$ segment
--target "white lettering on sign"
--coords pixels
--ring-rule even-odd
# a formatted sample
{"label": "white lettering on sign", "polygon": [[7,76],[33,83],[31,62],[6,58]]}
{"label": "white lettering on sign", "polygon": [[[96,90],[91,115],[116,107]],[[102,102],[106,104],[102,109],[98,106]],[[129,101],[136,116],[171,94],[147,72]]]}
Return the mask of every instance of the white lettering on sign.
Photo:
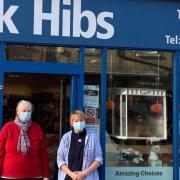
{"label": "white lettering on sign", "polygon": [[[96,17],[94,13],[92,11],[88,10],[82,11],[81,13],[81,0],[75,0],[74,4],[73,19],[73,36],[76,37],[80,37],[80,35],[81,35],[86,38],[90,38],[93,37],[96,31],[96,27],[97,25],[96,21]],[[81,26],[81,22],[82,18],[86,18],[88,22],[88,27],[86,31],[82,31]]]}
{"label": "white lettering on sign", "polygon": [[[166,34],[165,37],[166,44],[171,45],[180,45],[180,36],[176,34],[177,35],[174,35]],[[180,9],[175,10],[177,11],[177,19],[180,20]]]}
{"label": "white lettering on sign", "polygon": [[180,9],[177,9],[178,15],[178,19],[180,19]]}
{"label": "white lettering on sign", "polygon": [[[113,13],[109,12],[102,12],[99,14],[98,15],[96,20],[96,15],[91,11],[89,10],[81,11],[81,0],[74,0],[73,20],[73,21],[73,37],[78,37],[82,36],[85,38],[90,38],[94,36],[96,32],[97,27],[97,23],[98,25],[106,30],[106,33],[103,33],[97,32],[97,38],[102,39],[107,39],[111,38],[114,34],[114,27],[109,23],[105,21],[105,18],[109,18],[113,19]],[[83,31],[81,25],[82,24],[81,21],[84,18],[86,18],[88,22],[88,27],[86,31]]]}
{"label": "white lettering on sign", "polygon": [[[78,37],[91,38],[95,36],[100,39],[108,39],[114,36],[114,27],[110,23],[106,21],[106,17],[107,18],[113,19],[113,13],[111,12],[102,12],[97,15],[97,18],[96,16],[92,11],[88,10],[81,11],[81,0],[74,0],[73,3],[73,13],[72,10],[68,9],[67,8],[62,10],[62,36],[65,37],[70,37],[72,32],[72,37]],[[34,26],[33,33],[36,35],[42,35],[43,23],[43,21],[47,20],[51,22],[51,31],[50,31],[52,36],[60,36],[59,32],[60,32],[59,28],[60,22],[59,23],[60,11],[60,0],[51,0],[51,13],[43,12],[43,4],[44,0],[34,0]],[[82,30],[82,19],[86,19],[88,24],[86,30]],[[71,6],[71,1],[69,0],[62,0],[63,5],[67,5]],[[100,32],[97,32],[97,25],[98,25],[106,31],[104,33]],[[71,13],[73,14],[73,20],[72,31],[71,30]]]}
{"label": "white lettering on sign", "polygon": [[177,45],[179,45],[180,43],[180,37],[177,35],[172,36],[170,35],[165,35],[166,40],[166,44]]}
{"label": "white lettering on sign", "polygon": [[103,12],[99,14],[97,18],[97,21],[100,26],[107,30],[107,33],[105,34],[98,32],[97,33],[97,38],[102,39],[107,39],[111,38],[114,34],[114,27],[112,25],[105,21],[105,18],[109,17],[109,18],[113,19],[113,13],[109,12]]}
{"label": "white lettering on sign", "polygon": [[[95,37],[99,39],[109,39],[113,37],[114,33],[114,28],[111,23],[107,21],[108,19],[112,20],[114,16],[112,12],[104,11],[97,14],[90,10],[81,10],[81,0],[50,0],[50,12],[48,12],[43,9],[45,0],[34,0],[34,6],[33,27],[33,34],[41,36],[43,35],[43,21],[50,21],[50,35],[52,36],[73,37],[77,38],[81,37],[86,38],[90,38]],[[5,12],[4,7],[4,0],[0,0],[0,33],[4,32],[4,24],[5,24],[10,33],[20,34],[13,21],[12,18],[16,12],[19,6],[15,5],[11,5]],[[86,26],[83,26],[85,21],[87,22]],[[27,25],[24,22],[23,25]],[[61,5],[63,7],[60,9]],[[101,33],[100,28],[102,31]]]}
{"label": "white lettering on sign", "polygon": [[[70,30],[71,26],[70,28],[71,16],[71,11],[66,9],[63,9],[63,15],[62,20],[63,18],[62,27],[62,36],[66,37],[70,37],[70,33],[71,31]],[[63,3],[65,5],[71,5],[71,0],[64,0]]]}
{"label": "white lettering on sign", "polygon": [[54,36],[58,36],[59,34],[59,12],[60,4],[59,0],[51,0],[51,13],[44,13],[42,12],[43,6],[43,0],[35,0],[34,3],[34,31],[33,29],[34,34],[38,35],[42,35],[42,21],[45,20],[49,20],[51,23],[51,35]]}
{"label": "white lettering on sign", "polygon": [[12,17],[18,8],[20,6],[17,6],[11,5],[5,13],[4,12],[4,0],[0,0],[0,32],[3,32],[4,28],[4,23],[8,29],[10,33],[19,34],[19,32],[16,27],[12,20]]}

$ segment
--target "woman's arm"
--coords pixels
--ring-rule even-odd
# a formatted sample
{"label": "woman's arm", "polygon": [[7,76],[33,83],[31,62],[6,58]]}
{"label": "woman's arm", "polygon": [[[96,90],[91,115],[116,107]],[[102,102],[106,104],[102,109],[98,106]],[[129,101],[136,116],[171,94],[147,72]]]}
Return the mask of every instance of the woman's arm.
{"label": "woman's arm", "polygon": [[2,128],[0,134],[0,176],[1,174],[3,165],[4,157],[5,150],[6,138],[7,134],[6,133],[6,126]]}
{"label": "woman's arm", "polygon": [[78,173],[74,172],[73,172],[68,168],[66,164],[62,165],[60,168],[63,172],[67,174],[74,180],[82,180],[82,178]]}
{"label": "woman's arm", "polygon": [[99,139],[96,135],[95,133],[92,137],[92,141],[95,143],[93,143],[94,145],[94,149],[93,147],[94,155],[95,155],[94,160],[90,166],[86,169],[84,171],[80,172],[80,176],[84,178],[84,177],[88,176],[91,172],[95,171],[103,162],[102,154],[102,150],[100,144]]}
{"label": "woman's arm", "polygon": [[100,166],[100,162],[95,160],[87,169],[79,173],[79,175],[83,178],[84,178],[89,174],[95,170]]}
{"label": "woman's arm", "polygon": [[57,164],[59,169],[60,169],[62,165],[66,165],[67,163],[65,159],[66,159],[65,156],[67,156],[67,150],[66,143],[71,143],[67,141],[69,141],[68,138],[66,140],[65,136],[66,135],[64,135],[61,140],[57,151]]}
{"label": "woman's arm", "polygon": [[49,172],[50,174],[49,169],[49,162],[48,158],[47,145],[46,139],[44,134],[43,133],[42,131],[42,137],[41,142],[40,146],[41,144],[41,150],[40,154],[42,166],[43,176],[45,178],[49,178]]}

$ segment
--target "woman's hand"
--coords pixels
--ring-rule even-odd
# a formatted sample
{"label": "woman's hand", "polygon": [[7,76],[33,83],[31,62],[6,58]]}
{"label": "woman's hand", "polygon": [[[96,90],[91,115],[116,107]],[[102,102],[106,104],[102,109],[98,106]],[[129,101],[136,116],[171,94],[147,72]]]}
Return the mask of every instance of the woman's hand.
{"label": "woman's hand", "polygon": [[72,172],[71,174],[71,178],[74,180],[83,180],[83,178],[80,174],[79,172]]}
{"label": "woman's hand", "polygon": [[44,177],[43,180],[49,180],[49,178]]}
{"label": "woman's hand", "polygon": [[86,171],[81,171],[77,172],[78,175],[82,180],[85,179],[86,176],[88,175]]}

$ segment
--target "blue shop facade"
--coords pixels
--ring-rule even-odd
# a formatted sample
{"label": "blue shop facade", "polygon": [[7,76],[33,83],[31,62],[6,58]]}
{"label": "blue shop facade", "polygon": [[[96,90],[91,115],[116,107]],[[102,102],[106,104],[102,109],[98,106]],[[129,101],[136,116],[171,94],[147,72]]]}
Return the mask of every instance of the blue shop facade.
{"label": "blue shop facade", "polygon": [[180,75],[179,71],[180,51],[180,2],[176,1],[144,0],[90,0],[30,0],[26,2],[22,0],[0,0],[0,128],[15,116],[15,108],[18,101],[24,99],[31,100],[35,107],[34,118],[42,127],[47,137],[52,179],[54,174],[54,164],[56,160],[56,152],[62,135],[69,130],[69,113],[76,109],[82,109],[86,114],[87,130],[96,132],[100,139],[103,152],[104,163],[99,170],[101,180],[107,180],[153,180],[179,180],[179,120],[180,98],[179,81]]}

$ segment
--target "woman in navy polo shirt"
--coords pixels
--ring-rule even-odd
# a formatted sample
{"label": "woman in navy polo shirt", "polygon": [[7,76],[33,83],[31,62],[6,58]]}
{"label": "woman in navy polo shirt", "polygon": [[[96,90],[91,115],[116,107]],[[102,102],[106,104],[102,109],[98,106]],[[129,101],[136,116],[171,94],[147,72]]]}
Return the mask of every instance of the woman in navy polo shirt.
{"label": "woman in navy polo shirt", "polygon": [[58,177],[59,180],[93,180],[99,180],[99,177],[97,169],[102,163],[103,159],[102,158],[102,152],[99,140],[95,133],[90,133],[86,131],[85,124],[85,116],[83,112],[78,110],[77,110],[70,114],[70,123],[73,128],[72,129],[72,130],[63,135],[63,136],[60,143],[57,154],[57,162],[59,170]]}

